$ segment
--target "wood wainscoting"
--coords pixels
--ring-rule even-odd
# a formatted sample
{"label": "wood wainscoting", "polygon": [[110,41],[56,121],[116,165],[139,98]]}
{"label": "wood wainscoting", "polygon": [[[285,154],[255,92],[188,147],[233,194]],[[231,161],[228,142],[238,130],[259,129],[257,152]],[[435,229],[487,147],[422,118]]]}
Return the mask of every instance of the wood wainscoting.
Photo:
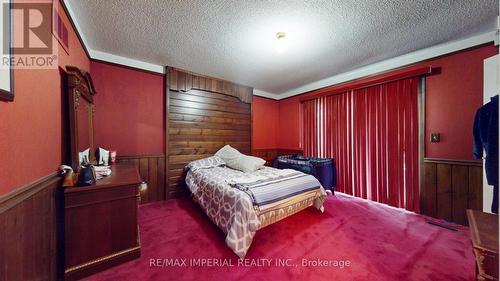
{"label": "wood wainscoting", "polygon": [[116,157],[119,163],[130,163],[138,166],[142,181],[147,182],[148,188],[145,190],[141,191],[141,204],[157,201],[166,200],[165,169],[165,154],[153,154],[151,155],[142,155],[120,156]]}
{"label": "wood wainscoting", "polygon": [[57,231],[62,219],[61,178],[55,173],[0,197],[0,280],[58,280],[57,276],[62,276],[62,259],[57,254],[62,247],[62,230]]}
{"label": "wood wainscoting", "polygon": [[437,159],[426,158],[424,161],[423,174],[424,178],[421,191],[421,213],[430,216],[465,225],[467,224],[466,209],[482,210],[482,194],[483,168],[481,161],[468,161]]}
{"label": "wood wainscoting", "polygon": [[266,165],[268,166],[272,166],[274,160],[277,156],[288,155],[303,155],[303,150],[297,149],[283,149],[277,148],[275,149],[252,149],[252,155],[263,159],[266,160]]}
{"label": "wood wainscoting", "polygon": [[167,175],[168,180],[166,198],[171,198],[187,193],[184,180],[185,176],[184,167],[191,161],[211,156],[224,145],[228,144],[238,149],[243,153],[251,154],[251,105],[253,88],[173,68],[167,68],[168,81],[166,86],[168,96],[166,104],[166,137],[168,157],[167,162]]}

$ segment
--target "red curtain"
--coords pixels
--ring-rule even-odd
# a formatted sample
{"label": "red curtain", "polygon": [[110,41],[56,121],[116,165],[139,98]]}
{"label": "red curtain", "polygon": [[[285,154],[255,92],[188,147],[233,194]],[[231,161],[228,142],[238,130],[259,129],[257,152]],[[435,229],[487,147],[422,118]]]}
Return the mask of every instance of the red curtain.
{"label": "red curtain", "polygon": [[360,89],[356,89],[303,102],[304,126],[304,144],[305,154],[309,156],[332,157],[336,158],[337,178],[337,191],[345,193],[417,212],[419,211],[418,156],[418,78],[410,78]]}

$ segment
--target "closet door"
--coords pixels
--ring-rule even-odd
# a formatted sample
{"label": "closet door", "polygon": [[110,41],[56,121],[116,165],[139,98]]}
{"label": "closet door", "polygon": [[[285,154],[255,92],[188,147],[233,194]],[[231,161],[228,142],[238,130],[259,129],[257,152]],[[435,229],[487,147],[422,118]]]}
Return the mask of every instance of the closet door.
{"label": "closet door", "polygon": [[[483,105],[489,102],[491,97],[498,95],[500,91],[499,70],[499,65],[500,55],[497,55],[484,60],[484,75],[483,90],[484,88],[483,97]],[[491,204],[493,197],[493,188],[489,186],[486,178],[486,174],[483,168],[483,212],[491,213]],[[485,166],[483,159],[483,167]]]}

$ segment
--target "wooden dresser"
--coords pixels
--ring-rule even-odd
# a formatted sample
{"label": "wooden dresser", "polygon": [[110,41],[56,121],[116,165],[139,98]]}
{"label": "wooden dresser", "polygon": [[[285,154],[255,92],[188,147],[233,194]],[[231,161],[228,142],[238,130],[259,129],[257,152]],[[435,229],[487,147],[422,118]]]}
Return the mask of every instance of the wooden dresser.
{"label": "wooden dresser", "polygon": [[498,219],[498,215],[490,214],[475,210],[467,210],[467,214],[473,247],[474,253],[476,258],[477,272],[477,280],[498,280],[499,272],[499,260],[498,255],[499,245],[498,230],[499,224]]}
{"label": "wooden dresser", "polygon": [[139,186],[141,181],[137,167],[132,165],[120,165],[112,166],[112,175],[98,181],[96,185],[81,187],[69,187],[64,190],[65,222],[65,258],[65,280],[75,280],[89,275],[140,256],[140,243],[137,216],[137,211],[139,198]]}

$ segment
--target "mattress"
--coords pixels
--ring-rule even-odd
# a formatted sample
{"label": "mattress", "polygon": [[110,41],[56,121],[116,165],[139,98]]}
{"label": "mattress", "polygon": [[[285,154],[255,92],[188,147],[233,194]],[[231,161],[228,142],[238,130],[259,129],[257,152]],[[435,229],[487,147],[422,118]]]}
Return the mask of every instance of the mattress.
{"label": "mattress", "polygon": [[[216,224],[226,235],[226,244],[241,258],[245,256],[251,244],[257,230],[311,206],[313,206],[319,210],[323,210],[323,202],[326,195],[325,191],[316,179],[317,187],[279,200],[273,200],[268,204],[256,205],[251,196],[246,192],[234,187],[230,183],[237,179],[248,177],[268,178],[277,172],[276,168],[265,167],[252,173],[246,173],[225,167],[216,167],[207,169],[201,169],[194,171],[188,171],[186,178],[186,183],[194,199],[200,205],[212,222]],[[267,188],[272,189],[273,183]]]}

